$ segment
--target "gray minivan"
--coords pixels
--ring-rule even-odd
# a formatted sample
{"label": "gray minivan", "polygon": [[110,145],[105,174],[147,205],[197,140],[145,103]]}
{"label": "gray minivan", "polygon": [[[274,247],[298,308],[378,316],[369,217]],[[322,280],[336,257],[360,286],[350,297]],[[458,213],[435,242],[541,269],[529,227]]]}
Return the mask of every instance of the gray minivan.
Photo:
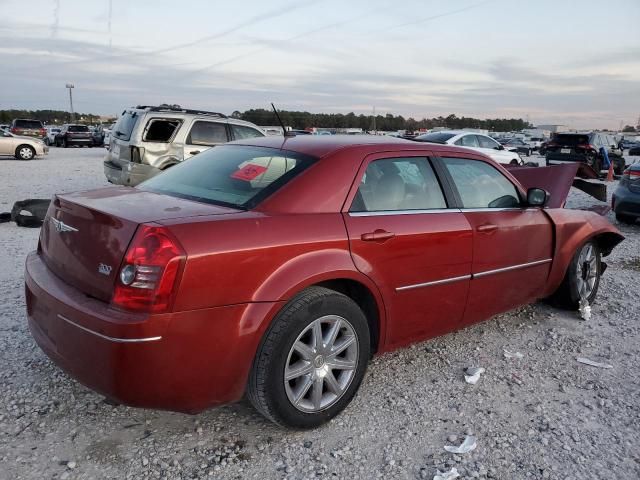
{"label": "gray minivan", "polygon": [[162,105],[158,106],[138,106],[125,110],[112,129],[107,152],[104,162],[104,172],[109,182],[121,185],[134,186],[166,169],[207,149],[233,140],[264,136],[264,131],[252,123],[228,117],[222,113],[183,109],[177,105]]}

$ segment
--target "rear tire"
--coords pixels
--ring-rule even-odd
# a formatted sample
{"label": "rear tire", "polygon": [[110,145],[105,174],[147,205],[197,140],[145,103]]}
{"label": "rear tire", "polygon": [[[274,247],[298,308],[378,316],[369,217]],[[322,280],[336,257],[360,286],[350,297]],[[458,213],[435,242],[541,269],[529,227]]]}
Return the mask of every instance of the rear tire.
{"label": "rear tire", "polygon": [[281,426],[298,429],[314,428],[330,420],[341,412],[350,402],[356,393],[364,376],[370,356],[370,335],[366,317],[355,302],[343,294],[321,287],[310,287],[299,294],[286,304],[273,321],[262,341],[255,358],[248,384],[247,395],[253,406],[268,419]]}
{"label": "rear tire", "polygon": [[64,148],[68,148],[68,146],[69,146],[66,138],[63,138],[61,142],[61,146]]}
{"label": "rear tire", "polygon": [[26,161],[31,160],[35,157],[36,153],[34,148],[29,145],[21,145],[17,147],[15,153],[15,157],[20,160],[24,160]]}
{"label": "rear tire", "polygon": [[594,302],[598,290],[601,273],[601,255],[600,250],[596,242],[592,241],[587,241],[576,251],[568,267],[563,280],[559,288],[549,299],[551,303],[559,307],[574,310],[578,309],[580,301],[583,295],[590,305]]}

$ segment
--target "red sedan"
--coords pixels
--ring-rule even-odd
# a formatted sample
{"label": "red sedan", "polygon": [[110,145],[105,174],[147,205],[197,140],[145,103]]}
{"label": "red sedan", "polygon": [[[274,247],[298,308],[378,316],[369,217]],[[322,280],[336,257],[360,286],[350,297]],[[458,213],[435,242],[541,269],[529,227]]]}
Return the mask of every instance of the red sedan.
{"label": "red sedan", "polygon": [[336,416],[355,396],[371,356],[454,330],[541,298],[553,297],[573,309],[581,299],[593,302],[605,264],[601,260],[624,238],[602,216],[585,211],[545,207],[548,193],[536,187],[526,191],[508,171],[486,157],[465,149],[377,137],[302,137],[268,137],[215,147],[134,188],[116,187],[56,196],[51,204],[36,251],[27,257],[25,278],[29,325],[36,342],[55,362],[85,385],[116,401],[134,406],[192,412],[240,399],[245,393],[258,411],[279,424],[297,428],[312,428]]}

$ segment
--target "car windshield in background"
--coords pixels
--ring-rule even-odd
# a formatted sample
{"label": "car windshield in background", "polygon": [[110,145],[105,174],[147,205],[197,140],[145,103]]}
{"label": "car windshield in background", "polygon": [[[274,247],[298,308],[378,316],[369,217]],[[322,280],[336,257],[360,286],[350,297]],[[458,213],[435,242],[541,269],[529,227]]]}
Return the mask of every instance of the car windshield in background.
{"label": "car windshield in background", "polygon": [[433,132],[435,133],[430,133],[418,136],[414,140],[425,142],[445,144],[447,140],[449,140],[457,134],[449,133]]}
{"label": "car windshield in background", "polygon": [[15,127],[17,128],[32,129],[38,129],[42,128],[42,125],[40,121],[24,120],[16,120],[15,123]]}
{"label": "car windshield in background", "polygon": [[139,116],[134,112],[125,112],[118,120],[114,126],[112,134],[119,139],[126,141],[130,139],[133,130],[138,120]]}
{"label": "car windshield in background", "polygon": [[89,130],[89,128],[87,126],[83,125],[71,125],[68,127],[68,131],[71,132],[88,132]]}
{"label": "car windshield in background", "polygon": [[236,208],[247,209],[255,207],[261,201],[281,187],[313,163],[316,159],[298,153],[269,148],[240,146],[218,146],[197,155],[186,161],[139,185],[139,189],[197,201]]}
{"label": "car windshield in background", "polygon": [[589,144],[589,135],[563,134],[558,134],[554,136],[553,141],[560,144],[565,145],[574,145]]}

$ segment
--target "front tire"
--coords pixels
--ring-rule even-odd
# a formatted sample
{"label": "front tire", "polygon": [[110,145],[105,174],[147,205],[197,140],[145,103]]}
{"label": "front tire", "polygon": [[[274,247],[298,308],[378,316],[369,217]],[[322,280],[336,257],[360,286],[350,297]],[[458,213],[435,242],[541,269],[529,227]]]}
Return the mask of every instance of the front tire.
{"label": "front tire", "polygon": [[587,241],[576,251],[569,265],[562,283],[558,289],[551,298],[552,303],[563,308],[574,310],[578,309],[580,300],[584,297],[590,305],[594,302],[599,286],[600,279],[602,271],[601,266],[601,255],[600,250],[596,242],[592,241]]}
{"label": "front tire", "polygon": [[365,373],[370,355],[370,334],[366,317],[355,302],[343,294],[321,287],[310,287],[295,297],[280,311],[265,335],[257,353],[249,380],[248,397],[255,408],[268,419],[282,426],[298,429],[314,428],[332,419],[348,405],[357,391]]}
{"label": "front tire", "polygon": [[28,145],[21,145],[17,147],[15,153],[15,157],[20,160],[24,160],[26,161],[31,160],[35,157],[36,153],[34,148]]}

